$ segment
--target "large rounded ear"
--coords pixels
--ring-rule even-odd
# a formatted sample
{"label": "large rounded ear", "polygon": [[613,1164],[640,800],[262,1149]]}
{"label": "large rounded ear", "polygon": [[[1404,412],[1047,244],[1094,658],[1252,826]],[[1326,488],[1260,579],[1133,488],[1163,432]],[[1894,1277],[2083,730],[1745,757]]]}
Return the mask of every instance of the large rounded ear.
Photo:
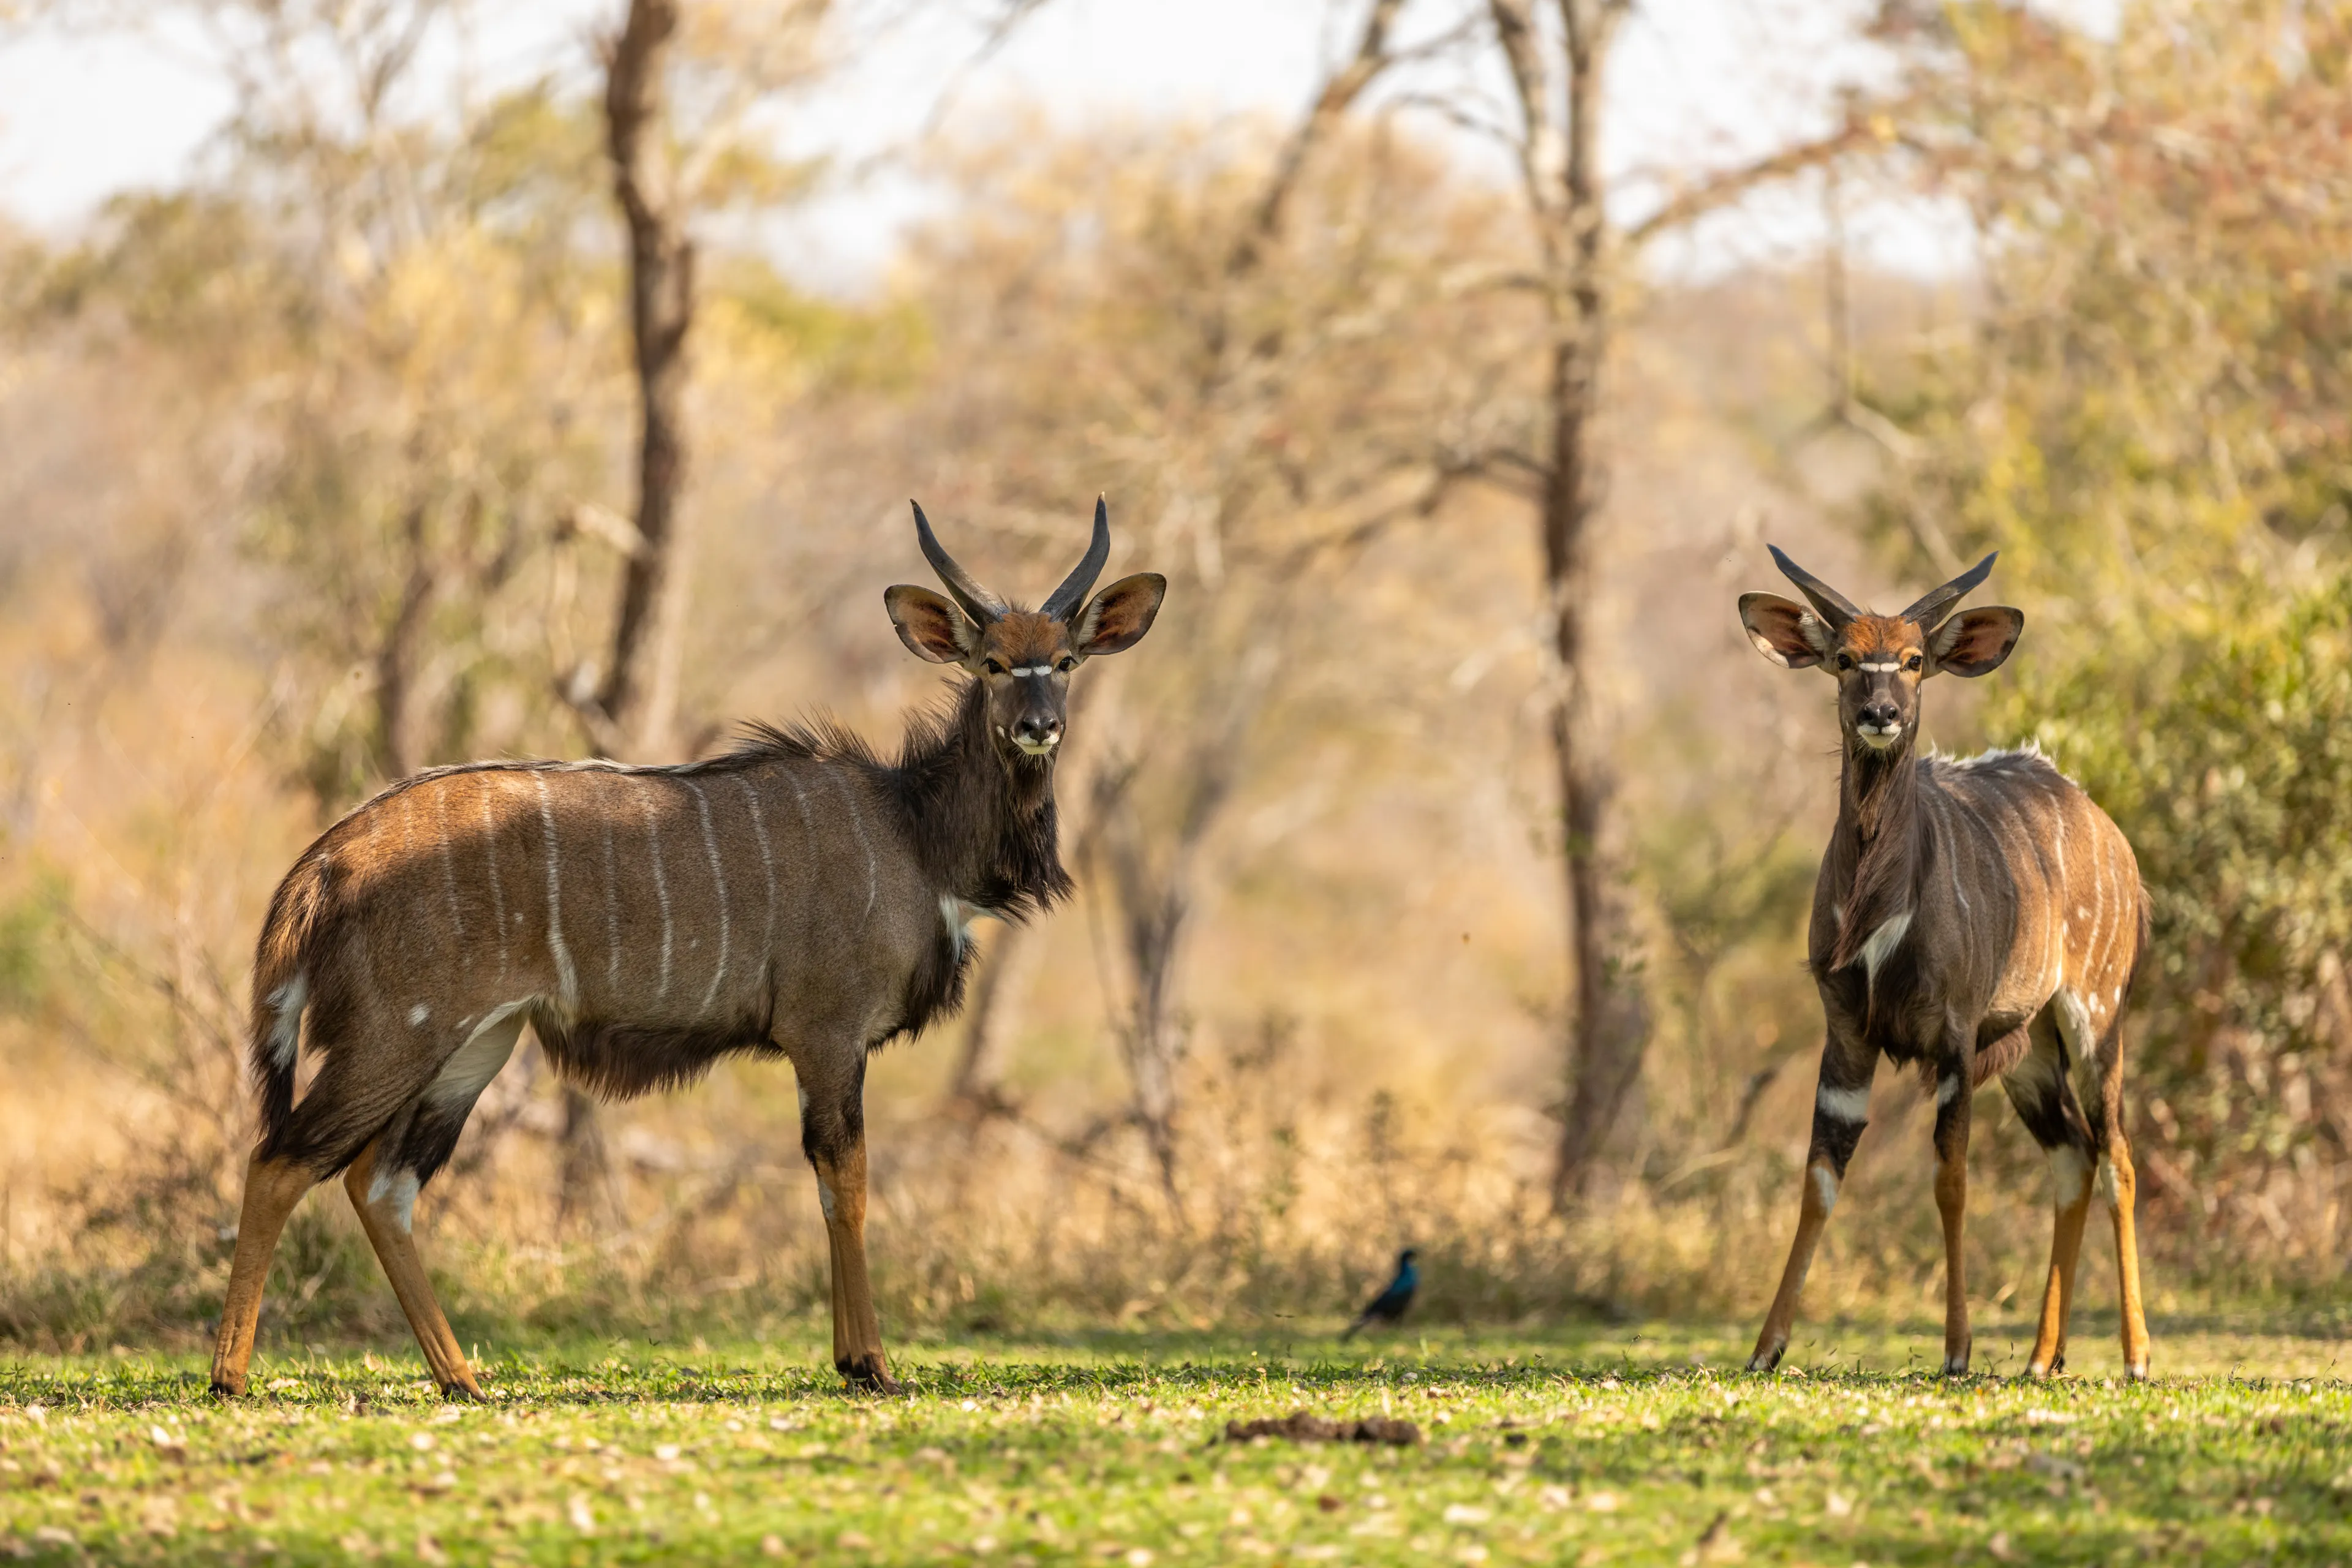
{"label": "large rounded ear", "polygon": [[1829,630],[1819,616],[1808,608],[1773,594],[1751,593],[1741,595],[1738,608],[1744,629],[1759,652],[1774,663],[1791,669],[1818,666],[1829,652]]}
{"label": "large rounded ear", "polygon": [[968,660],[979,645],[980,631],[966,616],[943,596],[919,586],[898,584],[885,591],[886,608],[903,643],[920,658],[940,664],[961,664]]}
{"label": "large rounded ear", "polygon": [[1101,591],[1087,606],[1073,625],[1073,647],[1084,658],[1121,652],[1141,639],[1151,627],[1167,589],[1167,578],[1153,572],[1127,576]]}
{"label": "large rounded ear", "polygon": [[2021,636],[2024,619],[2021,611],[2008,606],[1989,606],[1965,611],[1941,625],[1928,638],[1933,670],[1973,678],[1990,672],[2005,661]]}

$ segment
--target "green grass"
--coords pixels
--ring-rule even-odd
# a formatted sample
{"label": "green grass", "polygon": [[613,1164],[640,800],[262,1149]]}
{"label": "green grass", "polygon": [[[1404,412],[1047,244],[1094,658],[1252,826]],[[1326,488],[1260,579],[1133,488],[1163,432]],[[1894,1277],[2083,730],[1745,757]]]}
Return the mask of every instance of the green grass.
{"label": "green grass", "polygon": [[[2047,1384],[1928,1375],[1932,1331],[1817,1330],[1780,1376],[1737,1373],[1741,1338],[1711,1330],[1597,1328],[1548,1336],[1414,1332],[1339,1350],[1328,1338],[1107,1336],[1059,1344],[920,1344],[898,1351],[906,1398],[845,1394],[813,1343],[711,1348],[614,1344],[486,1354],[486,1405],[441,1404],[412,1352],[261,1358],[249,1400],[215,1404],[194,1357],[0,1357],[0,1552],[50,1563],[600,1562],[1209,1563],[1874,1563],[2352,1560],[2352,1403],[2332,1338],[2158,1325],[2158,1380],[2125,1387],[2095,1319],[2074,1352],[2083,1374]],[[1409,1417],[1427,1436],[1413,1449],[1220,1440],[1226,1421],[1297,1411]],[[1979,1365],[2021,1365],[2022,1327],[1979,1330]]]}

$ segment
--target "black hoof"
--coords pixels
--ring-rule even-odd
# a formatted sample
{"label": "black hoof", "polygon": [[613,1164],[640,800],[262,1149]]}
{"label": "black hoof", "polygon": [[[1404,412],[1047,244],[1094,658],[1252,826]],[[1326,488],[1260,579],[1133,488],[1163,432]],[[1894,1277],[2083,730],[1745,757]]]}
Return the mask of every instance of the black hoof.
{"label": "black hoof", "polygon": [[837,1360],[836,1368],[853,1386],[861,1390],[888,1395],[903,1394],[903,1386],[887,1373],[886,1362],[878,1355],[870,1357],[853,1357]]}

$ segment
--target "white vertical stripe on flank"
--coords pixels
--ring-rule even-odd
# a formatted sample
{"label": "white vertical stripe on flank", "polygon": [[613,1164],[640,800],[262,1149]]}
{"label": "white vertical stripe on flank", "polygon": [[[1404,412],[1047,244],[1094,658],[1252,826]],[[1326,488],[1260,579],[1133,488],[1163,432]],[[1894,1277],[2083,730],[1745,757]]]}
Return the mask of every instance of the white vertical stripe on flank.
{"label": "white vertical stripe on flank", "polygon": [[483,821],[485,826],[484,856],[488,868],[498,942],[499,977],[503,981],[509,966],[506,919],[502,883],[498,866],[496,838],[497,823],[492,808],[491,788],[486,779],[481,795]]}
{"label": "white vertical stripe on flank", "polygon": [[2057,885],[2054,893],[2058,907],[2058,917],[2054,923],[2054,937],[2059,954],[2052,982],[2053,987],[2064,984],[2067,964],[2065,934],[2068,925],[2067,910],[2073,906],[2074,896],[2067,870],[2064,814],[2062,808],[2054,816],[2053,846],[2057,869]]}
{"label": "white vertical stripe on flank", "polygon": [[[402,826],[402,850],[401,864],[404,873],[413,867],[415,859],[414,801],[404,795],[398,799]],[[403,922],[403,969],[413,969],[415,965],[414,952],[416,934]]]}
{"label": "white vertical stripe on flank", "polygon": [[461,968],[470,969],[472,948],[464,941],[465,928],[455,873],[450,833],[447,822],[448,791],[436,785],[432,786],[436,803],[437,847],[445,890],[445,900],[452,925]]}
{"label": "white vertical stripe on flank", "polygon": [[[1931,797],[1936,803],[1937,821],[1943,830],[1940,847],[1945,852],[1953,892],[1962,914],[1969,913],[1969,907],[1959,876],[1959,830],[1953,819],[1957,805],[1944,797],[1940,790]],[[1967,941],[1967,926],[1963,921],[1961,939]]]}
{"label": "white vertical stripe on flank", "polygon": [[853,828],[866,857],[868,885],[868,898],[860,923],[861,929],[870,916],[878,893],[877,868],[875,857],[854,797],[854,793],[846,782],[828,772],[828,776],[841,793],[847,805]]}
{"label": "white vertical stripe on flank", "polygon": [[658,840],[658,818],[652,815],[653,793],[648,791],[647,840],[650,860],[663,925],[656,1000],[666,997],[670,984],[674,939],[672,910]]}
{"label": "white vertical stripe on flank", "polygon": [[800,920],[795,952],[804,956],[815,950],[815,925],[823,900],[815,895],[822,878],[813,819],[805,793],[796,772],[787,765],[782,773],[790,786],[803,829],[803,854],[802,859],[808,889],[799,897]]}
{"label": "white vertical stripe on flank", "polygon": [[761,952],[763,960],[772,953],[776,912],[777,889],[775,862],[756,790],[742,774],[737,773],[736,779],[747,803],[762,860],[767,899],[764,928]]}
{"label": "white vertical stripe on flank", "polygon": [[694,780],[684,781],[694,796],[698,810],[706,850],[718,898],[719,926],[719,953],[711,982],[698,1010],[698,1016],[707,1014],[717,998],[725,980],[730,942],[730,922],[727,889],[711,815],[705,791]]}
{"label": "white vertical stripe on flank", "polygon": [[617,914],[616,879],[612,817],[610,812],[600,812],[604,868],[603,898],[608,942],[607,990],[617,994],[621,950]]}
{"label": "white vertical stripe on flank", "polygon": [[2098,913],[2091,923],[2091,938],[2082,951],[2082,973],[2086,980],[2098,976],[2098,960],[2107,948],[2105,939],[2107,929],[2107,836],[2099,831],[2091,836],[2091,864],[2098,868]]}
{"label": "white vertical stripe on flank", "polygon": [[548,942],[557,969],[559,1006],[575,1014],[579,1005],[578,976],[562,931],[560,906],[561,895],[559,853],[549,788],[543,773],[534,772],[531,775],[537,790],[547,855],[548,911]]}

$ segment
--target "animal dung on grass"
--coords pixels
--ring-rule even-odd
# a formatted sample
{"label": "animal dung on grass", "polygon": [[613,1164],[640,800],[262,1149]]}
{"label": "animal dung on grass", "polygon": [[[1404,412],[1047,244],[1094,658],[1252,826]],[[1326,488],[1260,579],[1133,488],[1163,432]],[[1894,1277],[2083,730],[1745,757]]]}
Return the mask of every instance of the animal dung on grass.
{"label": "animal dung on grass", "polygon": [[1227,1422],[1223,1440],[1233,1444],[1258,1438],[1278,1438],[1297,1442],[1349,1442],[1402,1447],[1421,1445],[1423,1436],[1415,1422],[1379,1416],[1350,1420],[1336,1420],[1299,1411],[1285,1416]]}

